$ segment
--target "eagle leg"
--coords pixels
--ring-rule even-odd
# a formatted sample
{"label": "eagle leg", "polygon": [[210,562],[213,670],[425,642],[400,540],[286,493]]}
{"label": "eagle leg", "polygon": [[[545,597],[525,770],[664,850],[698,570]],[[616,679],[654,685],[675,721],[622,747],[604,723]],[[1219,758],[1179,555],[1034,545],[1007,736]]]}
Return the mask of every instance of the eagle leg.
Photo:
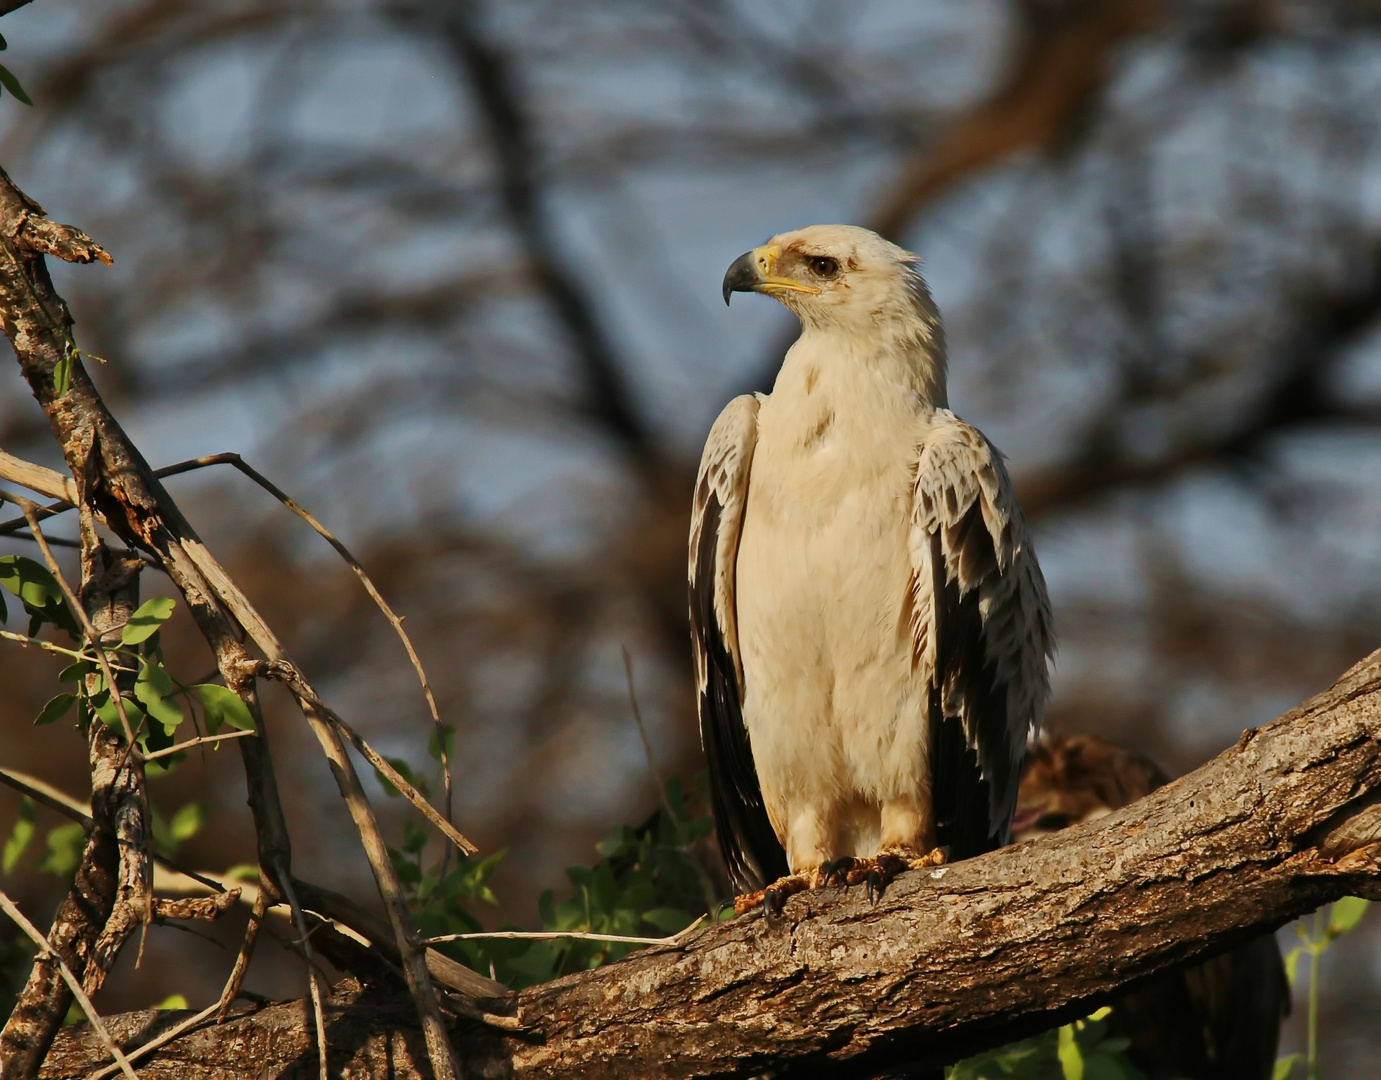
{"label": "eagle leg", "polygon": [[899,874],[907,870],[918,870],[943,865],[949,858],[948,848],[938,847],[924,854],[908,847],[883,849],[876,856],[869,858],[849,858],[839,859],[827,865],[830,871],[827,880],[841,880],[846,886],[864,883],[869,902],[876,903],[892,880]]}
{"label": "eagle leg", "polygon": [[734,899],[734,910],[739,916],[760,906],[767,919],[780,912],[787,898],[796,893],[821,886],[823,882],[819,872],[811,873],[798,873],[784,876],[765,888],[739,896]]}

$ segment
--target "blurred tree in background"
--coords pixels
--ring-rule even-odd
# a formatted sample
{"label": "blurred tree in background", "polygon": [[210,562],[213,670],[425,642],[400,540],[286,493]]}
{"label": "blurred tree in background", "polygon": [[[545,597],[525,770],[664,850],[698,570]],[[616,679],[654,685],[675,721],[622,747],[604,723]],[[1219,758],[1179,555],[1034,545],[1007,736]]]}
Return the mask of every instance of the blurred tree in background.
{"label": "blurred tree in background", "polygon": [[[456,818],[485,851],[509,849],[491,884],[505,903],[494,920],[536,924],[537,898],[619,821],[642,821],[658,799],[630,708],[619,648],[628,647],[659,770],[690,777],[699,767],[684,611],[684,547],[690,483],[704,431],[729,395],[769,385],[792,329],[771,305],[718,306],[718,281],[731,258],[774,232],[818,220],[873,224],[919,252],[948,324],[954,405],[1009,453],[1052,589],[1062,643],[1049,722],[1058,731],[1096,730],[1183,771],[1328,682],[1381,639],[1381,11],[1369,0],[1031,0],[829,4],[613,0],[125,2],[99,5],[42,0],[5,17],[6,60],[36,105],[0,100],[0,162],[59,219],[77,221],[116,255],[113,271],[53,267],[102,391],[156,465],[224,449],[242,452],[343,536],[408,623],[455,735]],[[392,631],[320,543],[233,475],[172,480],[200,527],[318,682],[381,750],[418,760],[429,724]],[[365,895],[366,871],[323,766],[293,749],[305,731],[272,699],[281,759],[312,764],[284,784],[304,875]],[[32,728],[62,664],[0,649],[5,760],[79,792],[87,779],[65,723]],[[164,816],[197,799],[211,810],[182,857],[218,871],[253,858],[238,770],[210,771],[193,758],[153,786]],[[1370,945],[1339,956],[1323,1002],[1328,1076],[1370,1076],[1381,968],[1374,927]],[[218,988],[126,957],[103,995],[109,1012],[184,992],[196,1004]],[[0,447],[59,466],[41,415],[11,366],[0,399]],[[301,993],[298,962],[263,949],[248,985],[267,993]],[[168,634],[169,665],[191,675],[212,666],[185,634]],[[39,909],[56,895],[50,878],[24,876],[18,893]],[[19,799],[2,794],[0,829],[7,836]],[[167,955],[215,946],[177,938]]]}

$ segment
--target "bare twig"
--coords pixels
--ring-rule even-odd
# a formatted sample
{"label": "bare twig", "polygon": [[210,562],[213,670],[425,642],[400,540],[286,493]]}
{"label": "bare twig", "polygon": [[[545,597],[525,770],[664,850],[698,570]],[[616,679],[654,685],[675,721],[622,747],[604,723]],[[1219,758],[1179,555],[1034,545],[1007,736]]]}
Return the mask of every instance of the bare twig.
{"label": "bare twig", "polygon": [[152,908],[154,917],[161,919],[202,919],[213,920],[218,918],[238,902],[241,893],[241,889],[233,889],[210,897],[154,898]]}
{"label": "bare twig", "polygon": [[39,778],[14,770],[0,769],[0,782],[24,794],[61,814],[81,823],[88,831],[93,825],[89,807]]}
{"label": "bare twig", "polygon": [[307,964],[319,1062],[319,1080],[329,1080],[328,1067],[328,1048],[319,973],[316,968],[310,937],[301,906],[292,885],[291,878],[285,871],[280,876],[280,883],[291,907],[292,917],[299,936],[297,943],[303,951]]}
{"label": "bare twig", "polygon": [[[291,848],[266,742],[254,681],[255,666],[232,622],[232,616],[271,661],[288,658],[275,634],[197,536],[102,401],[72,345],[70,318],[37,251],[49,251],[79,260],[105,254],[78,231],[54,225],[22,253],[6,235],[23,245],[24,227],[43,213],[0,169],[0,243],[9,259],[0,265],[0,306],[6,315],[3,329],[14,347],[23,372],[51,424],[83,498],[87,481],[100,482],[104,507],[118,507],[120,514],[106,514],[106,523],[125,543],[154,555],[182,593],[195,620],[216,655],[218,670],[250,711],[262,738],[239,740],[255,822],[261,869],[280,874],[289,864]],[[454,1080],[457,1070],[435,990],[428,977],[424,951],[416,944],[407,903],[374,814],[335,726],[299,698],[305,718],[325,753],[361,839],[386,908],[420,1020],[435,1080]]]}
{"label": "bare twig", "polygon": [[317,696],[294,665],[284,659],[262,663],[258,669],[264,676],[283,682],[303,704],[317,710],[350,741],[352,745],[440,831],[466,854],[475,854],[479,849],[435,810],[423,795],[345,721]]}
{"label": "bare twig", "polygon": [[569,939],[648,945],[677,945],[695,931],[702,928],[709,916],[701,916],[690,925],[676,934],[659,938],[572,931],[499,931],[449,934],[425,939],[423,943],[428,945],[461,940],[496,939],[515,940],[546,940]]}
{"label": "bare twig", "polygon": [[58,965],[62,977],[108,1051],[116,1060],[120,1069],[132,1080],[138,1080],[129,1061],[116,1044],[82,987],[65,962],[53,949],[40,932],[4,892],[0,889],[0,907],[24,932],[39,947],[42,956],[49,957]]}
{"label": "bare twig", "polygon": [[309,512],[266,477],[243,460],[238,453],[228,452],[189,460],[158,469],[154,474],[162,478],[221,464],[231,465],[277,499],[285,507],[301,518],[331,545],[357,576],[370,597],[389,622],[403,645],[423,691],[434,724],[443,774],[445,801],[445,820],[450,823],[453,813],[452,780],[446,734],[429,680],[418,654],[399,617],[383,597],[358,560],[345,545]]}
{"label": "bare twig", "polygon": [[64,500],[67,504],[75,504],[77,500],[76,485],[69,476],[19,458],[0,449],[0,478],[17,484],[51,498]]}
{"label": "bare twig", "polygon": [[656,766],[654,755],[642,716],[635,689],[631,657],[627,648],[623,647],[622,652],[631,707],[644,751],[650,775],[656,788],[657,796],[670,821],[674,824],[678,823],[677,815],[673,812],[665,792],[665,784]]}
{"label": "bare twig", "polygon": [[151,761],[178,753],[202,744],[215,743],[236,738],[257,736],[257,732],[253,730],[236,730],[228,732],[223,732],[216,735],[198,737],[155,752],[144,755],[144,761]]}
{"label": "bare twig", "polygon": [[251,915],[240,950],[219,1000],[212,1010],[218,1012],[218,1022],[224,1021],[227,1012],[239,994],[252,957],[260,928],[268,909],[269,891],[262,880],[255,894]]}

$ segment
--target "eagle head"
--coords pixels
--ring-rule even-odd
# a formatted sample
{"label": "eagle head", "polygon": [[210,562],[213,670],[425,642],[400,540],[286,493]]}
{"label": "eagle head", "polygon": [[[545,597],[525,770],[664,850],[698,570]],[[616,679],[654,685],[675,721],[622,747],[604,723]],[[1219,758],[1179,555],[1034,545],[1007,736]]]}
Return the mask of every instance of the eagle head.
{"label": "eagle head", "polygon": [[723,280],[723,295],[727,305],[733,292],[760,292],[776,298],[810,327],[878,321],[891,315],[933,317],[934,305],[916,268],[917,256],[867,229],[848,225],[814,225],[774,236],[769,242],[742,255],[730,266]]}

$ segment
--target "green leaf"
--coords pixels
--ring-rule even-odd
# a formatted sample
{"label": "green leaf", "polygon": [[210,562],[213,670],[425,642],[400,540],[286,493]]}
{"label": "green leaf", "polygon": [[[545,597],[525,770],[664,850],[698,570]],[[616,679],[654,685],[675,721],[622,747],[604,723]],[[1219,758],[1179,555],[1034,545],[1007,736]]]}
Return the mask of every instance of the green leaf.
{"label": "green leaf", "polygon": [[169,996],[162,1001],[154,1005],[152,1009],[159,1010],[185,1010],[189,1008],[188,1002],[185,996],[180,993],[176,993]]}
{"label": "green leaf", "polygon": [[82,679],[94,669],[94,665],[87,661],[79,660],[64,668],[58,675],[58,682],[63,683],[80,683]]}
{"label": "green leaf", "polygon": [[30,842],[35,832],[35,808],[31,799],[26,796],[21,799],[18,816],[13,829],[3,848],[3,873],[8,874],[12,871]]}
{"label": "green leaf", "polygon": [[225,687],[215,684],[199,684],[194,687],[201,699],[205,713],[208,734],[216,735],[223,725],[240,730],[255,730],[254,721],[248,709],[238,696]]}
{"label": "green leaf", "polygon": [[37,624],[46,621],[64,630],[79,641],[82,635],[75,618],[68,609],[60,587],[48,569],[35,561],[22,556],[10,555],[0,557],[0,584],[18,597],[31,617],[30,637],[36,632]]}
{"label": "green leaf", "polygon": [[[123,734],[124,728],[116,705],[110,694],[102,694],[102,701],[92,703],[96,715],[112,730],[119,734]],[[144,718],[144,712],[132,698],[124,696],[122,701],[126,717],[132,730],[137,729]]]}
{"label": "green leaf", "polygon": [[171,736],[185,719],[182,708],[174,699],[176,687],[165,669],[160,664],[144,662],[134,685],[134,696],[145,706],[147,713],[162,725],[166,734]]}
{"label": "green leaf", "polygon": [[49,852],[36,868],[40,871],[53,873],[61,877],[69,875],[80,865],[85,845],[85,834],[81,824],[72,823],[55,828],[48,833],[47,840]]}
{"label": "green leaf", "polygon": [[21,102],[27,105],[33,104],[15,76],[4,66],[0,64],[0,84]]}
{"label": "green leaf", "polygon": [[142,604],[131,616],[121,632],[121,643],[127,645],[137,644],[146,640],[170,617],[175,608],[175,601],[169,597],[155,597]]}
{"label": "green leaf", "polygon": [[1330,911],[1328,934],[1332,936],[1338,936],[1354,928],[1366,912],[1369,901],[1361,897],[1349,896],[1341,899],[1333,904]]}
{"label": "green leaf", "polygon": [[1302,1058],[1302,1054],[1292,1054],[1281,1058],[1276,1061],[1271,1080],[1288,1080],[1295,1066]]}
{"label": "green leaf", "polygon": [[207,805],[201,802],[191,802],[181,807],[174,815],[169,825],[168,834],[175,843],[181,843],[192,838],[202,829],[209,817],[209,811]]}
{"label": "green leaf", "polygon": [[52,723],[59,719],[69,711],[76,700],[76,695],[69,693],[60,693],[48,701],[35,719],[34,724],[39,726]]}
{"label": "green leaf", "polygon": [[1084,1066],[1083,1056],[1076,1039],[1074,1025],[1070,1024],[1059,1028],[1057,1056],[1060,1063],[1064,1080],[1083,1080]]}

